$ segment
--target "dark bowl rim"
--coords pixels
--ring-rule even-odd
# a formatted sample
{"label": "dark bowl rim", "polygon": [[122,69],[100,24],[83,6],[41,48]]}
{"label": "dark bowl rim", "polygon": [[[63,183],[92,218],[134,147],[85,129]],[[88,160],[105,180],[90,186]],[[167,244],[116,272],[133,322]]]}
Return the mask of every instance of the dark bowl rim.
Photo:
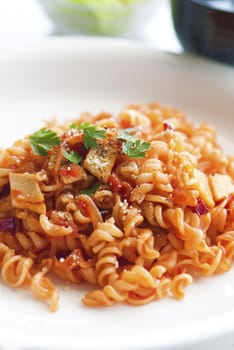
{"label": "dark bowl rim", "polygon": [[216,8],[212,6],[208,5],[210,4],[205,0],[192,0],[192,4],[193,3],[209,11],[220,13],[227,14],[225,15],[233,16],[234,18],[234,9],[233,7],[233,11],[229,11],[221,8]]}

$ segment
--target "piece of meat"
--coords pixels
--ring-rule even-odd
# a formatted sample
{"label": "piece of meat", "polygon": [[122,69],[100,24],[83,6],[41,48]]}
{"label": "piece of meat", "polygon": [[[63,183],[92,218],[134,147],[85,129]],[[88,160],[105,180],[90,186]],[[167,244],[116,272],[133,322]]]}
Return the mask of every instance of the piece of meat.
{"label": "piece of meat", "polygon": [[113,167],[117,156],[118,150],[116,146],[110,144],[106,145],[99,144],[97,148],[92,148],[88,153],[83,163],[83,167],[96,177],[103,183],[107,183]]}
{"label": "piece of meat", "polygon": [[200,194],[201,199],[205,202],[206,205],[210,208],[214,207],[214,201],[212,193],[210,188],[209,181],[207,175],[200,171],[196,169],[195,170],[195,176],[197,180],[198,184],[198,186],[197,188]]}
{"label": "piece of meat", "polygon": [[213,175],[210,175],[209,177],[209,181],[212,192],[214,196],[215,201],[219,201],[223,199],[228,197],[229,195],[234,194],[234,186],[232,178],[229,175],[225,174],[217,174]]}
{"label": "piece of meat", "polygon": [[46,207],[44,201],[44,197],[40,189],[38,181],[36,179],[34,174],[25,173],[25,174],[11,173],[9,174],[10,188],[12,206],[17,208],[28,209],[37,213],[42,214],[46,214]]}

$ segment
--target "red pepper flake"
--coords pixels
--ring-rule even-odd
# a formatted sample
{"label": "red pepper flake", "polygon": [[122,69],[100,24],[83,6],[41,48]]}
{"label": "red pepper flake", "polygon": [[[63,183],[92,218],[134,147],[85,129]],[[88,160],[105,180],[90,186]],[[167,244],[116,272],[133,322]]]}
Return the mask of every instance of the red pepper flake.
{"label": "red pepper flake", "polygon": [[173,126],[168,122],[165,122],[163,123],[164,131],[169,130],[175,130]]}
{"label": "red pepper flake", "polygon": [[129,203],[132,190],[132,186],[128,183],[124,181],[121,181],[115,174],[111,174],[109,177],[109,184],[113,193],[116,193],[120,195],[122,201],[126,199]]}
{"label": "red pepper flake", "polygon": [[200,197],[197,201],[197,205],[195,206],[189,206],[190,210],[194,213],[195,213],[200,216],[203,215],[207,214],[209,211],[209,210],[204,202]]}

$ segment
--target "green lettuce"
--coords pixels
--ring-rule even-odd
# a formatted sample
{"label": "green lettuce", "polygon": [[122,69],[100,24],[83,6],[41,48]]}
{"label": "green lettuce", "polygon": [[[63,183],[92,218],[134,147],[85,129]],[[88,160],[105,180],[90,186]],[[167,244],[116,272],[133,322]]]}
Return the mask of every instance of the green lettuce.
{"label": "green lettuce", "polygon": [[137,0],[67,0],[69,1],[78,4],[90,6],[98,6],[100,7],[105,6],[122,5],[127,5],[139,1]]}
{"label": "green lettuce", "polygon": [[49,14],[60,28],[61,32],[64,32],[64,29],[69,28],[69,31],[76,33],[76,32],[85,34],[100,35],[118,35],[128,30],[132,17],[134,14],[135,8],[134,4],[140,3],[144,3],[145,0],[64,0],[56,2],[53,0],[40,0],[47,8]]}

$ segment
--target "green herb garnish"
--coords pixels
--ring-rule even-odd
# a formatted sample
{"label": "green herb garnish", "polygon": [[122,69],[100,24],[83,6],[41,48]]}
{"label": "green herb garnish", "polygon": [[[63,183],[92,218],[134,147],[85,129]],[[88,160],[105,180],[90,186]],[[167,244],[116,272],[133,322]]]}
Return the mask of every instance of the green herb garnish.
{"label": "green herb garnish", "polygon": [[122,150],[124,154],[131,158],[141,158],[145,157],[145,153],[150,147],[150,143],[148,142],[144,142],[140,140],[131,140],[124,142],[122,145]]}
{"label": "green herb garnish", "polygon": [[76,152],[72,150],[73,151],[67,152],[68,151],[63,151],[63,154],[64,158],[71,162],[71,163],[78,164],[81,162],[82,158],[83,157]]}
{"label": "green herb garnish", "polygon": [[95,185],[91,187],[90,188],[84,189],[80,191],[80,194],[87,194],[85,195],[91,196],[96,192],[100,185]]}
{"label": "green herb garnish", "polygon": [[136,131],[138,129],[134,128],[127,128],[125,129],[121,129],[119,130],[119,134],[117,138],[124,141],[122,144],[122,150],[124,154],[128,155],[128,157],[133,158],[140,158],[145,157],[145,151],[147,151],[150,147],[150,143],[146,142],[140,140],[135,138],[131,133]]}
{"label": "green herb garnish", "polygon": [[76,129],[77,130],[78,128],[78,124],[77,123],[73,123],[71,124],[70,124],[69,128],[72,129]]}
{"label": "green herb garnish", "polygon": [[106,131],[104,130],[99,130],[96,125],[93,125],[87,122],[85,122],[80,124],[72,123],[70,126],[70,128],[79,130],[83,131],[84,137],[84,145],[86,149],[93,148],[97,148],[98,146],[96,139],[104,139],[105,137]]}
{"label": "green herb garnish", "polygon": [[48,155],[48,151],[52,149],[55,146],[60,145],[61,141],[57,134],[53,131],[45,128],[42,128],[32,134],[29,138],[29,142],[33,152],[38,155],[46,156]]}

